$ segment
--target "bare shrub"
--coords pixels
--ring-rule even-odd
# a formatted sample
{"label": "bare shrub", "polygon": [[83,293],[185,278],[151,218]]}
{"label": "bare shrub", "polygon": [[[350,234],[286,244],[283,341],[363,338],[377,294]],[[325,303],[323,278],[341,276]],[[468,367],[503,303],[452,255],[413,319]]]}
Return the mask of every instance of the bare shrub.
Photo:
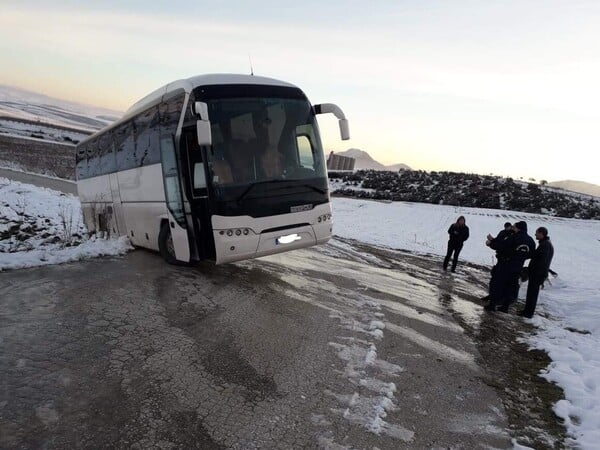
{"label": "bare shrub", "polygon": [[63,247],[72,244],[73,240],[74,223],[73,212],[73,208],[71,204],[63,202],[60,203],[59,210],[60,226],[61,238]]}

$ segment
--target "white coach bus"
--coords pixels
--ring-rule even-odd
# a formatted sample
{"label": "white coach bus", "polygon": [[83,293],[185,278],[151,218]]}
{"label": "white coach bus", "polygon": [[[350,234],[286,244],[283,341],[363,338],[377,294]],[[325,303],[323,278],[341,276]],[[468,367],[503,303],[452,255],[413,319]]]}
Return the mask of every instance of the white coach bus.
{"label": "white coach bus", "polygon": [[257,76],[214,74],[199,76],[173,82],[153,92],[132,106],[120,120],[83,141],[77,148],[77,186],[86,225],[91,232],[102,231],[129,237],[133,245],[158,250],[169,264],[211,259],[218,264],[262,256],[323,243],[330,239],[332,231],[331,209],[325,160],[315,114],[334,113],[339,120],[341,139],[349,139],[348,124],[342,111],[333,104],[311,105],[299,87],[281,81]]}

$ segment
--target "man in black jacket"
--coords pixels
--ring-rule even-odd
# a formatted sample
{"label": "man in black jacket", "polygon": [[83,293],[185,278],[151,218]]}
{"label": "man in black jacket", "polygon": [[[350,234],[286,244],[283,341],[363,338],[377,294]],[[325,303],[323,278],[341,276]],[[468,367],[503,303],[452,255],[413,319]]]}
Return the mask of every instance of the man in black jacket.
{"label": "man in black jacket", "polygon": [[447,253],[443,263],[443,269],[446,271],[453,252],[454,254],[451,271],[455,272],[459,255],[464,243],[469,237],[469,229],[466,225],[464,216],[460,216],[455,223],[450,226],[448,230],[449,237]]}
{"label": "man in black jacket", "polygon": [[547,278],[554,253],[554,249],[552,244],[548,235],[548,231],[545,227],[541,227],[536,230],[535,236],[539,243],[529,264],[528,273],[529,278],[527,292],[525,309],[521,311],[517,314],[528,318],[532,318],[535,310],[539,293],[540,287]]}
{"label": "man in black jacket", "polygon": [[[504,227],[498,234],[494,239],[497,241],[502,241],[514,234],[513,225],[509,222],[505,222]],[[491,270],[491,275],[490,282],[487,295],[480,300],[484,301],[489,300],[493,282],[495,277],[498,264],[495,264]],[[488,240],[485,244],[489,246],[490,238],[491,235],[488,235]],[[499,261],[499,254],[500,253],[496,252],[496,257]],[[518,283],[517,285],[517,296],[518,294]]]}
{"label": "man in black jacket", "polygon": [[487,238],[489,242],[485,243],[491,248],[497,251],[498,261],[494,275],[490,283],[490,302],[484,309],[491,312],[496,310],[496,306],[500,305],[497,310],[503,312],[508,312],[509,305],[514,299],[515,285],[518,285],[518,281],[524,262],[532,256],[535,249],[535,243],[531,237],[527,234],[527,224],[523,220],[513,225],[514,234],[500,241],[489,234]]}
{"label": "man in black jacket", "polygon": [[506,222],[503,229],[498,234],[495,239],[502,241],[503,240],[509,237],[514,233],[512,225],[510,222]]}

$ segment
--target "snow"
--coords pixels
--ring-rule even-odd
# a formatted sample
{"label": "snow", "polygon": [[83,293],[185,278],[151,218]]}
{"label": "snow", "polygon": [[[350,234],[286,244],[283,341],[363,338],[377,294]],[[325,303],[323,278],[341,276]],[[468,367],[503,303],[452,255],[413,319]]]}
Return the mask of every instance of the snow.
{"label": "snow", "polygon": [[[504,222],[527,221],[530,235],[539,226],[547,227],[556,252],[551,268],[560,275],[540,292],[536,314],[531,321],[538,329],[537,335],[522,337],[532,348],[543,349],[553,361],[541,376],[559,385],[564,391],[565,399],[558,402],[553,409],[564,421],[573,444],[585,448],[596,448],[600,437],[600,266],[597,261],[600,250],[600,221],[576,220],[509,211],[399,202],[387,204],[373,201],[333,198],[334,234],[372,244],[424,254],[446,255],[447,229],[461,215],[465,216],[471,234],[461,253],[460,260],[490,266],[495,263],[494,252],[484,245],[488,233],[495,235],[503,226]],[[386,322],[385,330],[398,333],[407,333]],[[458,359],[470,362],[470,355],[453,355]]]}
{"label": "snow", "polygon": [[127,239],[107,240],[93,237],[87,239],[87,232],[83,223],[79,201],[76,197],[51,190],[0,178],[0,270],[15,269],[68,262],[108,255],[118,255],[126,253],[131,247]]}
{"label": "snow", "polygon": [[37,123],[41,122],[50,126],[58,126],[89,131],[95,131],[111,123],[121,117],[122,113],[117,111],[62,100],[14,87],[0,85],[0,116]]}
{"label": "snow", "polygon": [[18,269],[46,265],[58,264],[103,256],[119,255],[123,254],[132,249],[126,237],[122,237],[118,239],[100,239],[92,238],[75,247],[69,247],[61,248],[57,246],[52,248],[23,251],[12,253],[0,253],[0,271],[8,269]]}
{"label": "snow", "polygon": [[58,144],[69,145],[73,145],[83,140],[89,136],[89,132],[80,132],[58,128],[42,123],[35,123],[21,122],[17,120],[4,119],[0,119],[0,134],[5,134],[10,136],[44,142],[51,141]]}
{"label": "snow", "polygon": [[340,179],[330,179],[329,182],[330,192],[334,192],[339,189],[343,189],[355,191],[361,191],[369,193],[373,193],[377,190],[369,188],[362,188],[362,181],[356,186],[349,183],[346,183]]}

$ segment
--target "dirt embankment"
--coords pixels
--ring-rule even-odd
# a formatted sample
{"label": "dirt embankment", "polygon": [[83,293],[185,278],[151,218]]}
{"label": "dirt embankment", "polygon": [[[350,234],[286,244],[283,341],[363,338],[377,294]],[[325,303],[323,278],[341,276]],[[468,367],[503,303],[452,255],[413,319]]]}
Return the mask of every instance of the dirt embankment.
{"label": "dirt embankment", "polygon": [[33,139],[28,139],[4,135],[0,135],[0,164],[9,167],[17,167],[26,171],[48,175],[52,175],[61,178],[73,180],[75,177],[75,146],[71,145],[49,142]]}

